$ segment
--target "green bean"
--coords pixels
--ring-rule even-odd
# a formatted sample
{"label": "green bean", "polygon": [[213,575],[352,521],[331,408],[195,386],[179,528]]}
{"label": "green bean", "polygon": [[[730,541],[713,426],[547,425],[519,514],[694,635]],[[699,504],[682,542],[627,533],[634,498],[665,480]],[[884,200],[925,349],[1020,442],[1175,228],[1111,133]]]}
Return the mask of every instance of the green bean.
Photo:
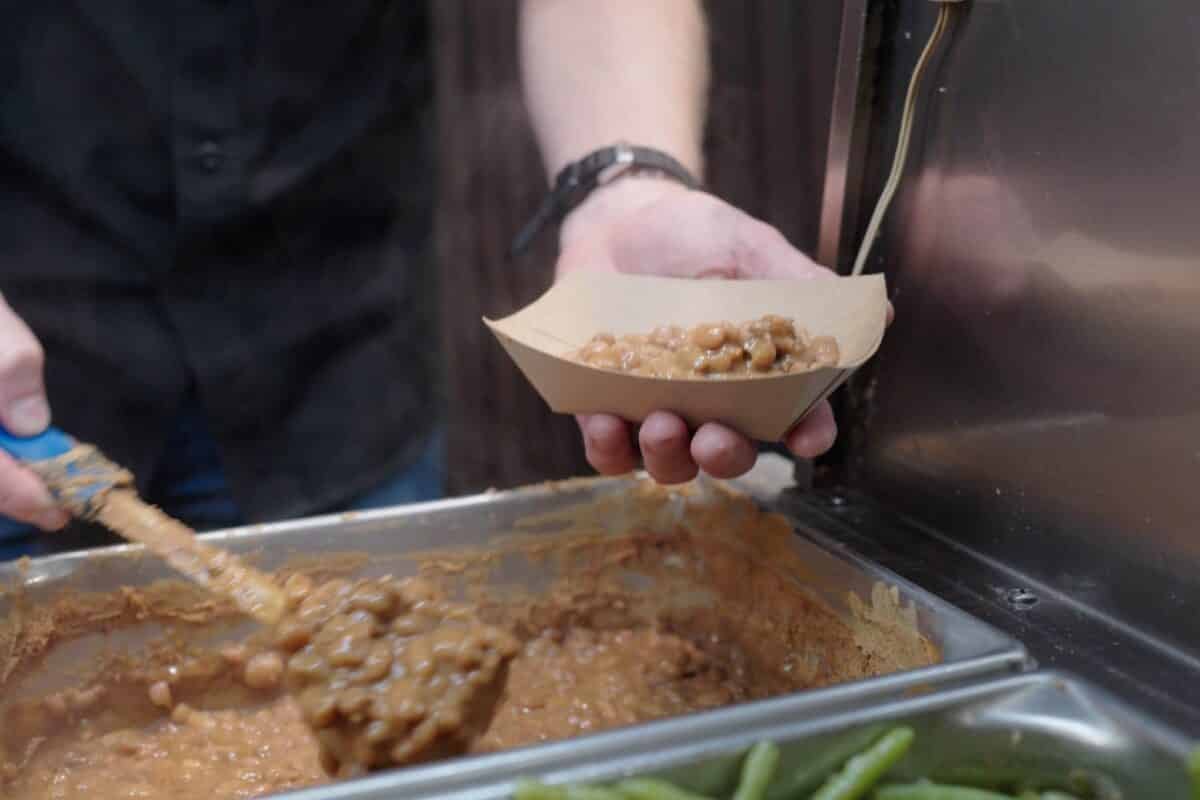
{"label": "green bean", "polygon": [[1019,767],[995,765],[964,764],[956,766],[940,767],[936,773],[922,776],[932,782],[953,785],[960,785],[986,789],[1001,793],[1007,793],[1019,796],[1022,791],[1039,791],[1040,784],[1030,782],[1028,770]]}
{"label": "green bean", "polygon": [[864,750],[877,740],[885,729],[879,724],[850,733],[834,747],[826,748],[809,758],[793,771],[772,783],[767,792],[767,800],[806,800],[831,774],[835,772],[851,757]]}
{"label": "green bean", "polygon": [[627,800],[708,800],[702,796],[697,795],[675,786],[665,781],[647,778],[624,780],[615,785],[616,791]]}
{"label": "green bean", "polygon": [[842,770],[829,778],[813,796],[811,800],[854,800],[863,796],[905,755],[910,747],[915,735],[911,728],[899,727],[890,731],[871,747],[848,760]]}
{"label": "green bean", "polygon": [[875,800],[1012,800],[1012,796],[983,789],[931,783],[925,780],[910,784],[885,786],[874,793]]}
{"label": "green bean", "polygon": [[566,800],[623,800],[622,795],[613,789],[602,787],[586,785],[573,784],[566,787]]}
{"label": "green bean", "polygon": [[564,787],[547,785],[537,781],[527,780],[520,780],[513,793],[514,800],[566,800],[567,792]]}
{"label": "green bean", "polygon": [[1093,771],[1081,769],[1076,769],[1069,772],[1067,782],[1073,791],[1093,800],[1123,800],[1124,794],[1114,780],[1106,775]]}
{"label": "green bean", "polygon": [[733,796],[733,800],[764,800],[767,789],[776,772],[780,758],[779,747],[772,742],[762,741],[753,746],[743,760],[739,784]]}
{"label": "green bean", "polygon": [[1080,800],[1076,795],[1056,790],[1051,790],[1040,793],[1040,796],[1035,794],[1031,795],[1035,800]]}
{"label": "green bean", "polygon": [[1188,758],[1187,763],[1187,768],[1190,778],[1192,787],[1191,791],[1193,800],[1200,800],[1200,744],[1193,749]]}

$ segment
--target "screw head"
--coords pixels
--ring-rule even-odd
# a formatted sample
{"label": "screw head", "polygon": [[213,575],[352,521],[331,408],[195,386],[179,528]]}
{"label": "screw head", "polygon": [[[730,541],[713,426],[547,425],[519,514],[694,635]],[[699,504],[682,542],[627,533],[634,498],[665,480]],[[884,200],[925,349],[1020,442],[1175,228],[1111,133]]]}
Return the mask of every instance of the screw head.
{"label": "screw head", "polygon": [[1033,607],[1039,602],[1039,598],[1032,592],[1027,589],[1021,588],[1013,588],[1006,592],[1005,599],[1009,606],[1016,610],[1021,611],[1027,610]]}

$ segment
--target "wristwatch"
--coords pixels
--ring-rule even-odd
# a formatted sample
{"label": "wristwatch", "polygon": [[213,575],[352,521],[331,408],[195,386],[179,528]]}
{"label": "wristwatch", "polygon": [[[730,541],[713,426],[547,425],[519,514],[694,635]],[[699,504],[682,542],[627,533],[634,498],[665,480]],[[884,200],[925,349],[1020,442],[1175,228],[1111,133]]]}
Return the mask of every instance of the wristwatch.
{"label": "wristwatch", "polygon": [[675,158],[659,150],[622,143],[597,150],[563,168],[557,175],[551,190],[531,219],[525,224],[514,238],[509,250],[509,257],[520,255],[548,224],[559,222],[597,188],[628,174],[653,174],[675,180],[692,189],[700,188],[700,182]]}

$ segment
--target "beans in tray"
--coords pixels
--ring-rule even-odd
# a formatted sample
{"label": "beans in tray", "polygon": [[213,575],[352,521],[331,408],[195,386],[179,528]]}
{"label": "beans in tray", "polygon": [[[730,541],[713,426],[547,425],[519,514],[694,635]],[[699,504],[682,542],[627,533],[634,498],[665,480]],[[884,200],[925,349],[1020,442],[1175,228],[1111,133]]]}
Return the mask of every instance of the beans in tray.
{"label": "beans in tray", "polygon": [[[27,800],[136,796],[205,800],[256,796],[326,783],[334,778],[465,754],[497,752],[773,697],[936,663],[941,654],[913,628],[890,628],[862,638],[792,575],[802,565],[792,523],[714,485],[711,497],[695,501],[647,482],[612,497],[632,527],[615,535],[594,535],[591,512],[614,507],[588,500],[577,532],[499,540],[477,548],[453,546],[405,556],[410,578],[362,576],[387,564],[354,552],[311,559],[300,544],[299,558],[273,576],[286,597],[278,626],[230,627],[237,609],[172,580],[79,596],[72,591],[48,596],[33,620],[18,614],[0,629],[0,667],[15,669],[0,700],[0,797]],[[137,647],[108,649],[80,660],[65,650],[71,669],[46,671],[43,659],[58,657],[54,649],[87,635],[88,647],[111,632],[137,632]],[[508,564],[535,565],[530,586],[512,585]],[[644,792],[656,787],[636,782],[624,788]],[[747,560],[747,545],[762,556]]]}
{"label": "beans in tray", "polygon": [[758,319],[738,324],[727,322],[703,323],[688,329],[675,325],[660,326],[648,334],[615,335],[600,332],[570,357],[587,365],[641,376],[665,378],[706,378],[713,379],[769,376],[834,366],[840,361],[837,340],[827,336],[813,336],[790,320],[776,315],[766,315]]}
{"label": "beans in tray", "polygon": [[263,653],[263,664],[248,663],[246,681],[282,678],[296,697],[305,720],[315,730],[327,771],[346,777],[386,765],[411,763],[462,752],[486,725],[497,699],[504,668],[520,647],[518,642],[508,631],[480,622],[471,607],[446,601],[419,579],[335,580],[317,586],[297,575],[285,584],[291,608],[274,632],[278,653]]}
{"label": "beans in tray", "polygon": [[[1132,800],[1108,776],[1076,769],[1054,781],[1015,783],[1010,779],[987,780],[986,770],[980,773],[980,782],[988,785],[953,785],[924,779],[899,781],[889,777],[911,749],[916,737],[911,727],[899,726],[885,731],[861,751],[814,779],[811,759],[791,774],[779,769],[780,751],[774,743],[760,741],[743,758],[738,785],[728,797],[737,800],[955,800]],[[631,778],[606,786],[572,785],[550,785],[528,780],[519,782],[514,792],[514,800],[707,800],[700,795],[655,778]],[[1185,764],[1192,783],[1192,798],[1200,800],[1200,747]]]}

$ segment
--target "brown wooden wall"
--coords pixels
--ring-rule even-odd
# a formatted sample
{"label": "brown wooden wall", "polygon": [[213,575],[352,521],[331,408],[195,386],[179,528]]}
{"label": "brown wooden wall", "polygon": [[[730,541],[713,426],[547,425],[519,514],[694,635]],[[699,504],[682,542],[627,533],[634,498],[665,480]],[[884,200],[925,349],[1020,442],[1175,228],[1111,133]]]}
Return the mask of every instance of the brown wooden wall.
{"label": "brown wooden wall", "polygon": [[[479,321],[481,316],[503,316],[535,298],[548,287],[555,253],[555,235],[545,235],[534,250],[513,264],[503,257],[511,236],[541,200],[546,185],[523,105],[518,80],[516,40],[516,0],[430,0],[435,68],[438,181],[436,249],[441,285],[440,315],[444,351],[449,492],[459,493],[588,473],[573,420],[551,414]],[[795,245],[811,253],[815,247],[840,3],[836,0],[708,0],[714,78],[706,147],[710,190],[779,227]]]}

